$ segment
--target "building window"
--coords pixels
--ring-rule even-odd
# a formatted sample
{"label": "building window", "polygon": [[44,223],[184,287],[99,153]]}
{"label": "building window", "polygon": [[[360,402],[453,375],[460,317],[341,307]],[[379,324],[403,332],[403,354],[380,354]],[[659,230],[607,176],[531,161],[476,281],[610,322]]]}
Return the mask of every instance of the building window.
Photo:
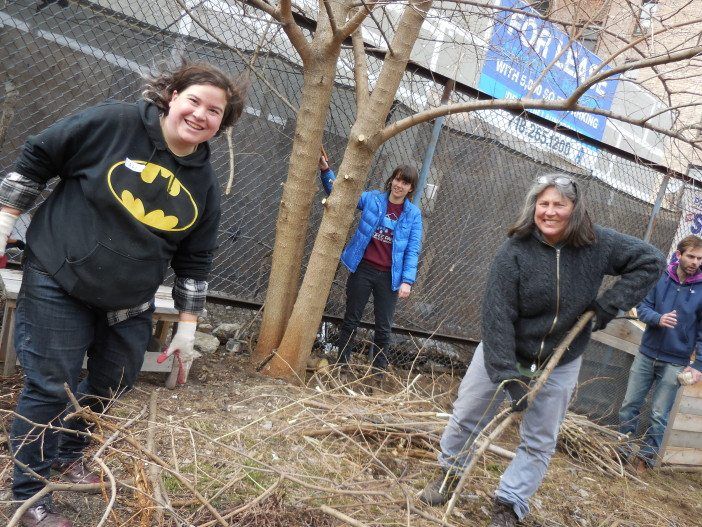
{"label": "building window", "polygon": [[643,0],[638,20],[634,29],[634,35],[640,35],[650,33],[654,19],[656,19],[658,11],[658,0]]}
{"label": "building window", "polygon": [[600,32],[602,28],[601,22],[590,22],[582,28],[582,31],[578,40],[580,41],[582,45],[590,51],[595,53],[598,45]]}

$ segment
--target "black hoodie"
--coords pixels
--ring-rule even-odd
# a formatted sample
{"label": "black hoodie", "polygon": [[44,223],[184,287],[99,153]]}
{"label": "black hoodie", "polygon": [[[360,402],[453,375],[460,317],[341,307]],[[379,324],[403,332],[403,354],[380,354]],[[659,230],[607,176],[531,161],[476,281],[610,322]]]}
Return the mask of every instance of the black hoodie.
{"label": "black hoodie", "polygon": [[178,277],[206,280],[210,271],[220,215],[220,195],[210,163],[209,144],[203,143],[189,156],[177,157],[168,150],[160,127],[158,107],[146,101],[134,104],[112,102],[99,105],[61,120],[39,134],[28,139],[16,165],[16,172],[41,184],[58,175],[61,180],[35,214],[27,234],[29,251],[69,294],[91,305],[107,311],[133,307],[150,300],[163,280],[169,261]]}

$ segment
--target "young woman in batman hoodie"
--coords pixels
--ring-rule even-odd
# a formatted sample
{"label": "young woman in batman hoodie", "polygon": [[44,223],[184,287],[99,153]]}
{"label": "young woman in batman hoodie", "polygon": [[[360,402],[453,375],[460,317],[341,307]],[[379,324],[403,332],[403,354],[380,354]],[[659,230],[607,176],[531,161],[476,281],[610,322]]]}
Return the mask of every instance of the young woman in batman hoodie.
{"label": "young woman in batman hoodie", "polygon": [[[63,385],[65,381],[84,404],[103,411],[102,397],[107,399],[130,388],[136,379],[150,338],[154,296],[170,264],[176,275],[173,295],[180,317],[177,332],[163,358],[175,353],[181,365],[178,382],[184,382],[195,354],[193,347],[197,316],[203,310],[220,216],[220,195],[210,162],[209,140],[234,123],[242,113],[245,86],[208,64],[184,64],[173,72],[164,72],[148,81],[142,100],[135,104],[111,102],[93,107],[63,119],[27,140],[14,170],[0,184],[0,254],[4,253],[6,240],[19,213],[28,209],[53,177],[60,177],[56,187],[36,212],[28,231],[23,280],[16,307],[15,347],[26,376],[16,413],[37,425],[56,424],[68,401]],[[60,424],[79,433],[45,434],[42,440],[33,440],[32,424],[16,418],[10,432],[14,458],[47,480],[53,467],[68,481],[84,483],[99,481],[82,463],[82,452],[88,442],[85,435],[86,423],[73,420]],[[22,517],[23,526],[71,526],[71,522],[53,510],[50,495],[31,506]],[[43,483],[16,465],[12,488],[16,500],[27,500],[42,489]],[[88,376],[79,384],[78,377],[87,352]]]}

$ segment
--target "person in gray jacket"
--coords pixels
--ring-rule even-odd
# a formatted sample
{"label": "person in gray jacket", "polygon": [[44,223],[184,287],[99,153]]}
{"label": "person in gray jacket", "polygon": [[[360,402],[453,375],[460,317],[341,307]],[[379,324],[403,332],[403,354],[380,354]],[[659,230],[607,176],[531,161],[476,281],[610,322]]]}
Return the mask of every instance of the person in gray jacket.
{"label": "person in gray jacket", "polygon": [[[496,492],[490,527],[515,526],[529,511],[528,501],[540,485],[556,446],[556,438],[577,381],[582,359],[591,331],[603,329],[619,310],[627,310],[640,301],[655,282],[664,266],[663,255],[654,247],[636,238],[593,224],[586,208],[584,197],[573,179],[562,173],[550,173],[537,178],[529,190],[521,213],[492,262],[482,308],[482,337],[459,389],[452,415],[441,439],[439,460],[442,476],[427,485],[420,495],[420,501],[437,506],[448,501],[459,480],[462,469],[469,461],[473,441],[496,413],[506,394],[510,399],[513,412],[523,412],[519,444],[515,457],[502,476]],[[555,347],[586,310],[595,310],[594,322],[574,340],[530,406],[527,401],[529,382],[540,374]],[[605,275],[620,276],[615,285],[597,296]]]}

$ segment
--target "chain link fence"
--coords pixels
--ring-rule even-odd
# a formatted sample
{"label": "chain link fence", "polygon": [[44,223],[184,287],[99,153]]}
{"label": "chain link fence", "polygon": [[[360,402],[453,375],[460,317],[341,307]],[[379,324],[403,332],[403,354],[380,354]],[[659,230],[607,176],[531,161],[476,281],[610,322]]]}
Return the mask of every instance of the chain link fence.
{"label": "chain link fence", "polygon": [[[235,128],[230,149],[225,135],[212,140],[213,164],[223,188],[232,187],[223,197],[223,221],[210,289],[212,296],[258,306],[264,301],[275,231],[275,221],[292,144],[297,107],[302,89],[302,69],[280,27],[248,7],[222,1],[188,1],[191,17],[174,0],[94,2],[18,0],[0,3],[0,101],[6,124],[0,132],[0,170],[10,170],[25,139],[65,115],[108,99],[137,100],[144,75],[162,60],[206,60],[234,74],[245,72],[248,62],[256,65],[246,111]],[[448,117],[443,128],[421,200],[425,229],[418,281],[409,300],[400,302],[395,316],[396,341],[392,361],[397,364],[464,365],[480,337],[480,307],[490,262],[535,175],[554,169],[565,171],[577,180],[578,190],[587,195],[596,222],[638,237],[644,237],[664,174],[606,150],[571,139],[522,116],[494,110]],[[630,356],[593,342],[583,369],[583,380],[606,376],[611,380],[588,392],[587,408],[597,408],[597,415],[610,415],[623,394]],[[325,146],[334,167],[340,162],[355,113],[350,50],[344,48],[325,132]],[[368,188],[380,187],[395,165],[409,162],[420,166],[431,137],[433,123],[419,125],[385,143],[375,157]],[[689,188],[672,185],[655,223],[650,241],[667,254],[673,242],[687,233],[681,220],[695,214]],[[437,101],[445,87],[420,71],[407,72],[388,122],[407,116]],[[340,265],[327,305],[326,319],[338,321],[344,314],[346,270]],[[369,77],[377,77],[382,61],[369,54]],[[321,189],[311,217],[312,226],[319,225],[321,210]],[[469,101],[472,95],[454,90],[451,102]],[[306,244],[308,255],[317,229],[311,227]],[[333,342],[333,329],[325,324],[322,336]],[[373,322],[370,304],[363,320]]]}

